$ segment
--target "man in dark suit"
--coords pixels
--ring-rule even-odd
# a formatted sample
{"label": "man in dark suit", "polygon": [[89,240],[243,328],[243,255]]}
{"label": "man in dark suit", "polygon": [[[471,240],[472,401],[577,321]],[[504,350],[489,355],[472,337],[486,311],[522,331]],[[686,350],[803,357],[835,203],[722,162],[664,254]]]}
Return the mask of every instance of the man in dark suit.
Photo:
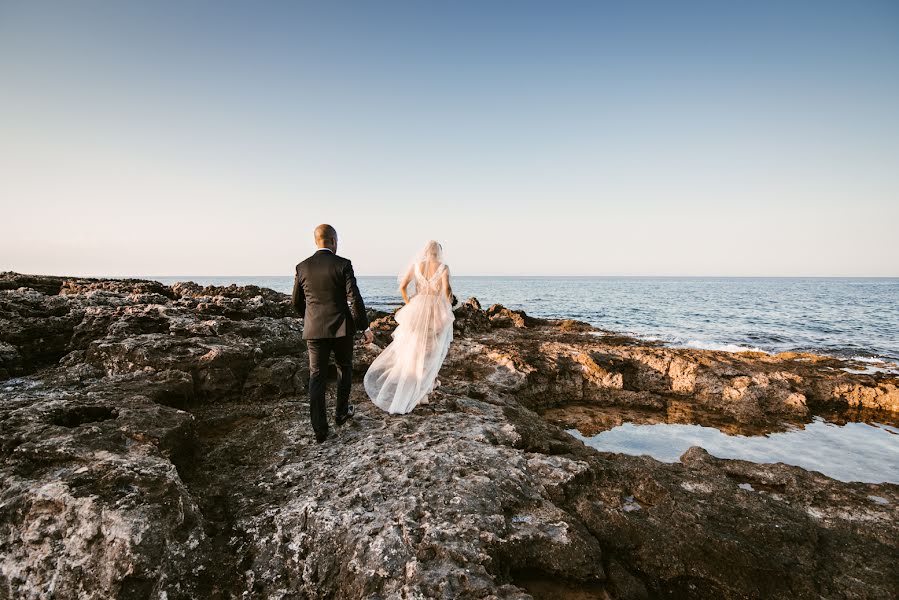
{"label": "man in dark suit", "polygon": [[341,425],[354,415],[353,406],[348,404],[352,377],[353,336],[356,331],[363,330],[367,344],[372,342],[373,337],[366,314],[364,303],[358,288],[351,263],[348,259],[337,256],[337,232],[331,225],[323,224],[317,227],[314,235],[318,249],[313,255],[297,265],[292,298],[293,307],[304,317],[303,337],[306,341],[310,372],[309,390],[311,422],[317,442],[321,443],[327,438],[328,430],[325,399],[325,386],[330,355],[334,353],[338,376],[335,423]]}

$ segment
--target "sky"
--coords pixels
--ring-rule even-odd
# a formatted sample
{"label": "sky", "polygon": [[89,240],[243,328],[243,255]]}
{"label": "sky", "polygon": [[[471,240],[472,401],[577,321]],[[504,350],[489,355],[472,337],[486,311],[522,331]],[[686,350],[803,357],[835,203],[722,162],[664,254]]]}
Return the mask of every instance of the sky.
{"label": "sky", "polygon": [[898,2],[396,2],[41,2],[0,0],[0,271],[84,275],[291,275],[295,264],[314,250],[312,231],[322,221],[337,227],[340,254],[351,258],[359,276],[398,273],[429,238],[440,241],[455,275],[899,276],[899,6]]}

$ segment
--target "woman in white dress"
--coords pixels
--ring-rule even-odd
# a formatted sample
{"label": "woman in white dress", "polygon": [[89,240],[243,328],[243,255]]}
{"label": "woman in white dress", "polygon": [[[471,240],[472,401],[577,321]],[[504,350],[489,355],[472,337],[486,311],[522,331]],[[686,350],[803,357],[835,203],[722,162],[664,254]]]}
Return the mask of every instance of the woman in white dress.
{"label": "woman in white dress", "polygon": [[[442,247],[436,241],[429,241],[422,252],[400,279],[400,288],[405,304],[395,315],[398,326],[393,334],[393,340],[373,362],[364,376],[364,386],[373,403],[387,412],[404,414],[409,412],[439,385],[437,376],[452,340],[454,316],[451,305],[452,294],[449,271],[442,258]],[[408,289],[410,283],[414,283],[415,293],[409,298]]]}

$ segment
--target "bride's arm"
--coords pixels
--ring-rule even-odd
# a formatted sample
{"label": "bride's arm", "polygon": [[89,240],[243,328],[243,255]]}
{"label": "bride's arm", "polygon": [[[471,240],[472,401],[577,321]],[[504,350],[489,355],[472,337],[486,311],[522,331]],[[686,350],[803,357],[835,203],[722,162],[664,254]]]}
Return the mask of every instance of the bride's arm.
{"label": "bride's arm", "polygon": [[400,283],[400,292],[402,296],[404,303],[408,304],[410,300],[407,290],[408,286],[412,279],[413,274],[413,270],[411,267],[408,272],[404,276]]}
{"label": "bride's arm", "polygon": [[449,268],[445,267],[442,274],[442,281],[444,290],[447,298],[450,303],[452,303],[453,295],[449,277]]}

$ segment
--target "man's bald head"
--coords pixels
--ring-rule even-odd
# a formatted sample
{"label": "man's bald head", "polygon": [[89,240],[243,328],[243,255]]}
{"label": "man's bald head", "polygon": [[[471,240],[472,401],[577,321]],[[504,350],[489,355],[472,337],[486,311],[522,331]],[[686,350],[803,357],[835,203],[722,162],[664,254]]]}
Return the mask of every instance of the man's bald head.
{"label": "man's bald head", "polygon": [[330,224],[321,224],[316,227],[314,234],[316,245],[320,248],[328,248],[336,252],[337,240],[337,232]]}

